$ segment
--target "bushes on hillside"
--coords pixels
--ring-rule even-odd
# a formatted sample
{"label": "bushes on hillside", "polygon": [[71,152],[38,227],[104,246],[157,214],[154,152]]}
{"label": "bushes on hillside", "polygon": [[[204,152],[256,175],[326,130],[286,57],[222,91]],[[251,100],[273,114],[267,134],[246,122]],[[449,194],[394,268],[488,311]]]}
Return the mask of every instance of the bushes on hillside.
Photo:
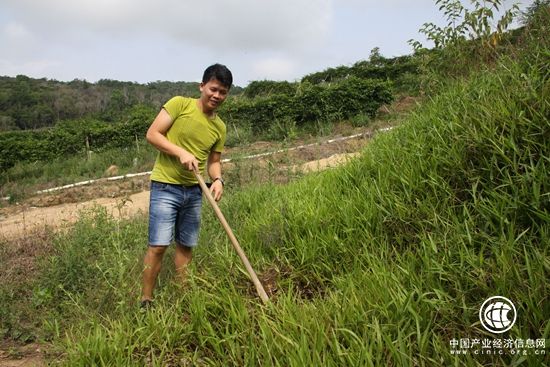
{"label": "bushes on hillside", "polygon": [[381,105],[391,102],[393,98],[389,82],[386,82],[350,77],[334,84],[316,85],[306,82],[297,85],[295,93],[278,93],[268,96],[260,95],[254,99],[238,98],[228,101],[223,105],[221,113],[224,117],[225,121],[236,124],[250,124],[255,132],[261,132],[267,130],[275,121],[288,120],[295,121],[299,127],[320,120],[326,120],[347,119],[360,114],[375,116],[376,112]]}
{"label": "bushes on hillside", "polygon": [[[263,81],[255,84],[259,97],[254,98],[236,97],[227,101],[220,112],[226,122],[244,126],[252,126],[253,133],[266,133],[273,126],[282,121],[291,121],[299,127],[322,120],[348,119],[359,114],[373,116],[381,105],[389,102],[393,99],[389,82],[384,82],[350,77],[340,82],[329,85],[314,85],[310,83],[295,84]],[[132,107],[128,120],[122,123],[110,123],[93,119],[72,120],[58,123],[54,128],[45,130],[15,131],[0,133],[0,169],[4,170],[13,166],[16,162],[49,160],[63,157],[67,155],[85,152],[88,144],[91,150],[101,150],[119,147],[125,147],[134,143],[136,138],[143,137],[156,112],[152,107],[141,105]],[[266,87],[275,93],[266,95]]]}
{"label": "bushes on hillside", "polygon": [[293,83],[286,81],[282,81],[262,80],[260,81],[254,81],[250,82],[248,86],[244,90],[243,95],[248,98],[254,98],[260,96],[268,96],[278,94],[284,94],[291,95],[295,93],[297,89],[297,83]]}
{"label": "bushes on hillside", "polygon": [[46,161],[86,152],[86,149],[99,151],[111,148],[126,147],[135,143],[136,137],[141,139],[144,135],[155,114],[155,110],[146,106],[136,106],[131,111],[128,120],[122,123],[113,124],[93,119],[72,120],[58,123],[54,128],[41,130],[12,131],[0,133],[0,170],[5,170],[13,166],[18,162]]}
{"label": "bushes on hillside", "polygon": [[409,93],[417,93],[419,89],[419,58],[410,55],[397,57],[389,59],[381,56],[375,48],[371,53],[369,60],[365,60],[359,61],[349,67],[345,66],[340,66],[333,68],[329,68],[323,71],[309,74],[302,78],[302,82],[308,82],[314,84],[331,83],[351,77],[355,77],[363,79],[388,80],[392,82],[395,90],[398,92]]}
{"label": "bushes on hillside", "polygon": [[424,23],[419,32],[425,35],[426,39],[433,43],[434,47],[429,50],[424,47],[421,42],[414,40],[409,40],[410,45],[415,49],[415,55],[420,61],[421,81],[422,89],[429,93],[435,93],[443,85],[454,79],[460,79],[469,75],[472,71],[495,65],[498,58],[503,56],[517,38],[521,31],[513,31],[507,32],[519,10],[518,4],[512,4],[509,9],[503,9],[502,0],[472,0],[470,6],[463,5],[460,0],[437,0],[437,4],[447,22],[446,26],[441,27],[433,23]]}

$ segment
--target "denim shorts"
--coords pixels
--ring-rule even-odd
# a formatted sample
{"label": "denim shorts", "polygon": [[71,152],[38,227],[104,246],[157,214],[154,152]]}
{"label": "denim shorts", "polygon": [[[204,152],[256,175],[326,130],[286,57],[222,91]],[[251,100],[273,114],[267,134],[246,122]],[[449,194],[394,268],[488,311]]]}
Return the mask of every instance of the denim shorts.
{"label": "denim shorts", "polygon": [[200,227],[202,200],[202,194],[201,189],[198,185],[187,187],[180,185],[151,181],[150,201],[149,212],[149,233],[148,238],[150,246],[169,246],[175,238],[176,243],[189,247],[193,247],[197,245]]}

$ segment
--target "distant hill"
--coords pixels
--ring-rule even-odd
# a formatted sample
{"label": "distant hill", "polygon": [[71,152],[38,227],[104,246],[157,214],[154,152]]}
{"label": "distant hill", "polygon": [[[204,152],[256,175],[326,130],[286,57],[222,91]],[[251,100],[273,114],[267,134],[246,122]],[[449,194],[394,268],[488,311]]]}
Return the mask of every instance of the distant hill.
{"label": "distant hill", "polygon": [[[105,79],[92,83],[82,80],[76,79],[70,82],[63,82],[44,78],[40,79],[31,78],[24,75],[14,77],[0,76],[0,131],[34,129],[53,126],[57,121],[87,117],[91,117],[107,121],[114,121],[122,117],[129,108],[139,104],[159,108],[166,100],[175,95],[199,96],[198,87],[200,83],[192,82],[176,82],[160,81],[144,84]],[[243,90],[239,87],[233,87],[237,94]]]}

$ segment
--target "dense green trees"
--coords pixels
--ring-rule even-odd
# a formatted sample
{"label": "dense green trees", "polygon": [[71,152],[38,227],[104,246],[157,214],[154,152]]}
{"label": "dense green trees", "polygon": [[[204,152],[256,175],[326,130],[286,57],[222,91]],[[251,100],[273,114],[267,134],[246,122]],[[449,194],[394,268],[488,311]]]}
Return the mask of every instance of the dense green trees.
{"label": "dense green trees", "polygon": [[[330,85],[314,85],[310,83],[300,83],[295,88],[289,89],[290,93],[280,92],[268,95],[261,93],[256,98],[238,97],[230,99],[222,106],[221,112],[226,122],[238,126],[251,126],[255,133],[262,134],[269,130],[272,125],[282,121],[291,121],[300,127],[321,120],[326,121],[348,119],[358,115],[374,116],[381,105],[390,102],[393,98],[389,82],[351,77]],[[84,153],[88,148],[95,151],[117,147],[125,147],[142,138],[158,109],[149,105],[132,103],[122,91],[114,89],[103,113],[97,118],[90,117],[60,121],[53,128],[37,130],[9,131],[0,134],[0,169],[6,169],[22,161],[39,161],[60,158],[69,154]]]}
{"label": "dense green trees", "polygon": [[59,121],[84,118],[92,118],[110,122],[123,120],[132,107],[139,104],[147,105],[158,109],[169,98],[174,95],[183,95],[198,96],[198,83],[186,82],[155,82],[144,85],[136,83],[104,79],[94,83],[76,79],[68,83],[45,79],[35,79],[22,75],[15,77],[0,77],[0,131],[17,130],[25,130],[50,127]]}

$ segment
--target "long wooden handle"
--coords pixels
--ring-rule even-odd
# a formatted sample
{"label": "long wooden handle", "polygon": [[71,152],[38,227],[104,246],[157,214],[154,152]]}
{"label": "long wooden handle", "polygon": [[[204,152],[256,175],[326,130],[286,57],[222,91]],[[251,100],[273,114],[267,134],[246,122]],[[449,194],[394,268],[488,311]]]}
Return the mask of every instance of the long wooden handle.
{"label": "long wooden handle", "polygon": [[263,287],[246,256],[233,233],[224,216],[208,188],[199,172],[194,171],[194,173],[204,194],[214,210],[216,215],[224,228],[230,240],[238,255],[244,264],[247,271],[251,278],[262,301],[266,304],[270,301]]}

